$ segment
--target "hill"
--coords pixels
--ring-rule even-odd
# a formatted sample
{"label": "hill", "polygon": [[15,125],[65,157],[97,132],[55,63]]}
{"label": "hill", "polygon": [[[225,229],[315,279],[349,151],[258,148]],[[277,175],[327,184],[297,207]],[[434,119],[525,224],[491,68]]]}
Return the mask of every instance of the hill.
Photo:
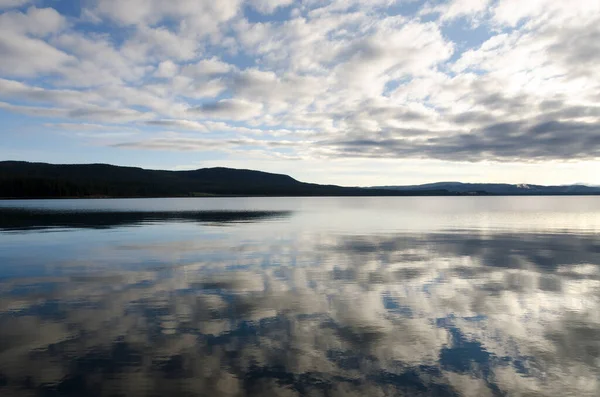
{"label": "hill", "polygon": [[0,197],[5,198],[99,197],[162,197],[209,196],[357,196],[439,195],[449,192],[423,189],[416,192],[357,188],[305,183],[286,175],[249,170],[225,168],[208,168],[189,171],[166,171],[98,164],[56,165],[52,164],[11,161],[0,162]]}
{"label": "hill", "polygon": [[478,194],[501,195],[573,195],[600,194],[600,187],[589,186],[578,184],[572,185],[549,186],[526,184],[511,184],[477,183],[442,182],[428,184],[403,186],[379,186],[371,188],[378,190],[382,189],[387,190],[410,192],[418,191],[441,190],[456,194]]}
{"label": "hill", "polygon": [[600,194],[600,188],[582,185],[555,186],[495,184],[448,182],[406,186],[381,186],[366,188],[323,185],[301,182],[287,175],[250,170],[217,167],[186,171],[151,170],[133,167],[126,167],[103,164],[81,164],[61,165],[12,161],[0,162],[0,198],[49,198],[72,197],[173,197],[208,196],[419,196],[442,195],[569,195]]}

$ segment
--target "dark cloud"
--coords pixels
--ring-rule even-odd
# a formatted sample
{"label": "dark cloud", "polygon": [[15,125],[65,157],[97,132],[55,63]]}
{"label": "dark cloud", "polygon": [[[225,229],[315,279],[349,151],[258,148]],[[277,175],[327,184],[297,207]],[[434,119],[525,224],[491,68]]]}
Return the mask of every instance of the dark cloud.
{"label": "dark cloud", "polygon": [[197,107],[189,109],[189,112],[191,112],[208,117],[231,119],[244,119],[251,118],[260,114],[262,107],[262,105],[258,103],[253,103],[245,100],[233,99],[223,99],[223,100],[207,103]]}
{"label": "dark cloud", "polygon": [[97,107],[91,107],[73,109],[68,112],[68,118],[87,119],[108,122],[122,122],[133,121],[142,119],[152,117],[152,113],[147,113],[128,108],[122,109],[116,109]]}
{"label": "dark cloud", "polygon": [[121,142],[113,144],[110,147],[140,149],[163,150],[196,151],[220,149],[225,150],[230,148],[243,146],[246,147],[263,147],[270,148],[295,147],[301,143],[293,141],[281,141],[259,140],[247,138],[217,139],[205,139],[187,138],[179,136],[174,136],[170,138],[161,138],[135,141]]}
{"label": "dark cloud", "polygon": [[239,110],[243,107],[238,103],[230,101],[221,101],[215,102],[205,104],[200,106],[196,108],[191,109],[191,111],[197,111],[207,113],[209,114],[212,113],[226,112]]}
{"label": "dark cloud", "polygon": [[591,23],[569,28],[557,27],[543,31],[542,34],[546,37],[555,38],[555,43],[548,48],[551,58],[570,68],[570,73],[573,78],[584,76],[594,76],[594,71],[597,65],[600,61],[600,27],[596,20]]}
{"label": "dark cloud", "polygon": [[[527,95],[520,95],[512,97],[504,95],[500,93],[496,93],[477,95],[477,92],[482,92],[477,90],[474,100],[478,105],[482,105],[491,110],[502,110],[508,112],[521,112],[528,107],[531,102]],[[474,87],[476,89],[479,84],[475,84]]]}
{"label": "dark cloud", "polygon": [[218,148],[224,148],[229,146],[226,141],[201,139],[170,138],[172,139],[152,139],[140,141],[123,142],[112,144],[111,147],[120,148],[144,149],[159,150],[170,150],[191,151],[208,150]]}
{"label": "dark cloud", "polygon": [[375,119],[385,118],[408,122],[426,119],[427,117],[424,113],[415,111],[403,106],[376,106],[366,103],[358,107],[363,111],[357,113],[357,112],[347,113],[348,117],[357,114],[364,114],[374,118]]}
{"label": "dark cloud", "polygon": [[485,160],[500,161],[590,159],[600,158],[600,125],[592,123],[535,120],[528,122],[523,121],[496,123],[480,129],[475,129],[468,133],[457,133],[453,131],[437,132],[435,137],[424,139],[409,139],[405,138],[373,139],[368,138],[335,140],[320,142],[323,146],[333,150],[336,156],[348,156],[381,158],[390,157],[417,157],[459,161],[481,161]]}
{"label": "dark cloud", "polygon": [[553,119],[563,119],[592,118],[600,118],[600,106],[566,106],[564,107],[555,109],[553,112],[547,113],[542,118]]}
{"label": "dark cloud", "polygon": [[487,112],[483,111],[469,111],[467,112],[460,113],[452,117],[452,121],[458,124],[488,124],[496,121],[496,117],[495,117]]}
{"label": "dark cloud", "polygon": [[173,127],[177,127],[181,126],[181,122],[178,120],[149,120],[151,121],[146,121],[144,124],[151,126],[160,126]]}

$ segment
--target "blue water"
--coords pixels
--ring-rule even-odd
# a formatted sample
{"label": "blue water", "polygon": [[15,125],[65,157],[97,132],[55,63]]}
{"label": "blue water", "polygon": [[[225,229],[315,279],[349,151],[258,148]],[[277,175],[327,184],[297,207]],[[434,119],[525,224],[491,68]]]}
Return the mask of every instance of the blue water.
{"label": "blue water", "polygon": [[0,201],[0,396],[590,396],[600,396],[600,199],[595,197],[392,197],[386,198],[227,198]]}

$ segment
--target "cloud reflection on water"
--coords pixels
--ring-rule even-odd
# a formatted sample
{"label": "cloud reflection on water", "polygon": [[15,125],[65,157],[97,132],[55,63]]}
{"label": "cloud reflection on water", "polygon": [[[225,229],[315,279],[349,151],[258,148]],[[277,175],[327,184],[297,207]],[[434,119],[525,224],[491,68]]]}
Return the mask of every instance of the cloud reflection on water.
{"label": "cloud reflection on water", "polygon": [[157,246],[140,244],[121,247],[136,253],[153,250],[178,252],[183,248],[211,253],[199,261],[124,271],[113,268],[56,271],[55,277],[8,278],[0,281],[0,389],[3,395],[128,395],[385,396],[389,395],[426,396],[597,396],[599,391],[600,345],[600,247],[596,235],[588,233],[465,232],[312,235],[289,239],[241,241],[218,239],[213,244],[176,241]]}

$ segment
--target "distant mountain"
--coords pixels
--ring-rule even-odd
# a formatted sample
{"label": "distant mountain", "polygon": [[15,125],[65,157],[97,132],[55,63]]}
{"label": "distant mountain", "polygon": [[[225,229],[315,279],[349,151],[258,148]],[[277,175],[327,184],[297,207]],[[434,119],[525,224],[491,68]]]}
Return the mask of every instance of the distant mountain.
{"label": "distant mountain", "polygon": [[194,196],[335,196],[375,196],[422,195],[443,195],[449,193],[444,191],[421,189],[415,192],[357,188],[305,183],[286,175],[239,169],[221,168],[208,168],[191,171],[165,171],[100,164],[60,165],[11,161],[0,162],[0,197],[8,198],[83,197],[171,197]]}
{"label": "distant mountain", "polygon": [[403,186],[383,186],[368,188],[332,186],[301,182],[287,175],[241,169],[221,168],[207,168],[190,171],[172,171],[156,170],[100,164],[57,165],[44,163],[34,163],[14,161],[0,162],[0,198],[48,198],[71,197],[175,197],[228,196],[410,196],[451,195],[563,195],[600,194],[600,188],[582,185],[556,186],[495,184],[471,184],[456,182],[443,182],[423,185]]}
{"label": "distant mountain", "polygon": [[457,194],[478,194],[501,195],[573,195],[600,194],[600,187],[583,185],[581,184],[569,185],[549,186],[526,184],[510,184],[476,183],[445,182],[434,183],[419,185],[397,186],[379,186],[371,188],[378,190],[388,190],[408,192],[434,190],[442,190]]}

